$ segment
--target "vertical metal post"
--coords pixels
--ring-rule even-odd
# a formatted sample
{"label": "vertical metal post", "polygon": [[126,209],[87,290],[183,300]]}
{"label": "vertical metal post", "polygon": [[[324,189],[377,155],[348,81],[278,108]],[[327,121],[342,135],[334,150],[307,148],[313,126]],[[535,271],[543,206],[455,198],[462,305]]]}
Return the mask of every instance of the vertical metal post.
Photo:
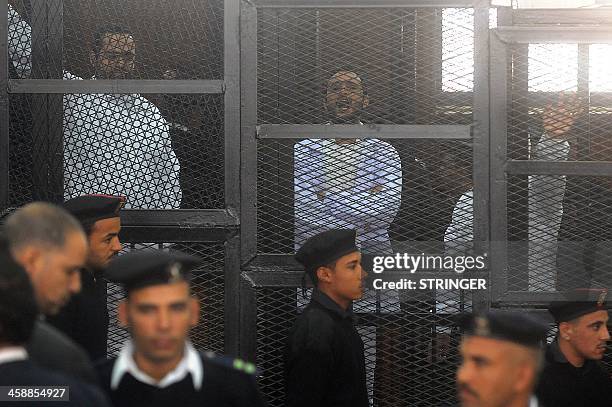
{"label": "vertical metal post", "polygon": [[241,263],[245,264],[256,256],[257,248],[257,142],[256,135],[257,113],[257,10],[255,6],[242,1],[240,20],[240,45],[241,91],[240,95],[241,101],[241,177],[240,184],[241,188],[240,211],[241,235]]}
{"label": "vertical metal post", "polygon": [[491,293],[493,302],[497,301],[507,290],[507,269],[508,265],[507,252],[508,247],[507,236],[506,179],[505,168],[507,148],[507,68],[508,64],[507,47],[493,31],[490,35],[490,50],[491,54],[490,75],[491,90],[490,95],[490,221],[491,241],[489,261],[491,273]]}
{"label": "vertical metal post", "polygon": [[[240,0],[224,0],[224,83],[225,87],[224,102],[225,175],[225,205],[229,212],[239,217],[240,210],[240,86]],[[240,326],[239,322],[240,304],[240,234],[229,239],[225,245],[224,284],[224,324],[225,352],[234,355],[239,354],[239,336]]]}
{"label": "vertical metal post", "polygon": [[[255,257],[257,252],[257,142],[256,135],[257,113],[257,11],[256,6],[241,0],[240,9],[240,98],[241,102],[240,141],[240,163],[241,167],[240,188],[240,261],[241,267]],[[256,342],[256,326],[257,310],[254,291],[249,282],[241,279],[240,292],[240,355],[247,360],[255,360]]]}
{"label": "vertical metal post", "polygon": [[8,82],[8,21],[7,17],[8,9],[8,4],[7,0],[0,0],[0,211],[8,207],[9,179],[9,105]]}
{"label": "vertical metal post", "polygon": [[[476,256],[488,252],[489,231],[490,227],[489,218],[489,168],[487,164],[489,155],[489,11],[489,1],[479,1],[474,10],[474,77],[473,100],[473,116],[476,126],[473,131],[473,183],[474,187],[473,208],[473,223],[474,249]],[[490,298],[479,298],[474,307],[484,308],[490,300]]]}
{"label": "vertical metal post", "polygon": [[[34,147],[33,154],[35,198],[57,202],[63,200],[63,114],[62,103],[63,95],[51,94],[49,95],[34,95],[32,104],[33,120],[33,137]],[[62,79],[63,31],[63,0],[49,0],[44,2],[35,0],[32,4],[32,78],[42,75],[42,79]]]}

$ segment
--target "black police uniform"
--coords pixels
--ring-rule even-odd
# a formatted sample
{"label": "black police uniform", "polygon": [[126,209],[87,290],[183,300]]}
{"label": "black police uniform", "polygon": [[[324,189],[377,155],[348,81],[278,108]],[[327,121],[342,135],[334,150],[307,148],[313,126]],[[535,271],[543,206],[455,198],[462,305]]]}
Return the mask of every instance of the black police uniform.
{"label": "black police uniform", "polygon": [[[179,381],[163,387],[156,386],[140,381],[126,370],[115,388],[111,386],[112,375],[117,359],[113,359],[100,363],[97,368],[102,387],[109,395],[115,407],[139,407],[174,406],[189,407],[204,406],[227,407],[257,407],[266,406],[258,390],[255,379],[255,367],[239,360],[215,355],[210,352],[200,355],[202,363],[202,384],[199,390],[195,388],[191,371]],[[157,250],[149,250],[125,254],[112,261],[105,274],[108,280],[123,285],[128,295],[138,289],[155,285],[168,284],[180,281],[189,281],[191,269],[201,262],[198,258],[178,252],[168,252]]]}
{"label": "black police uniform", "polygon": [[115,390],[110,388],[111,376],[116,359],[112,359],[104,362],[98,366],[98,370],[103,388],[110,396],[114,407],[165,407],[170,406],[193,407],[209,406],[222,407],[259,407],[265,405],[257,389],[254,374],[247,372],[248,369],[237,369],[235,365],[237,360],[208,353],[200,355],[203,367],[203,385],[198,391],[194,387],[191,373],[180,381],[163,388],[141,382],[126,372]]}
{"label": "black police uniform", "polygon": [[[93,361],[106,357],[109,320],[107,305],[107,283],[99,270],[82,269],[80,272],[81,276],[81,291],[70,299],[57,315],[47,317],[47,321],[83,347]],[[62,206],[80,221],[85,230],[91,228],[97,221],[105,219],[119,217],[126,200],[124,196],[96,195],[84,195],[66,201]]]}
{"label": "black police uniform", "polygon": [[46,321],[67,335],[83,347],[93,361],[106,357],[109,317],[107,307],[107,283],[100,272],[96,272],[85,269],[80,270],[81,278],[81,292],[73,296],[57,315],[48,317]]}
{"label": "black police uniform", "polygon": [[[577,367],[571,364],[562,352],[559,345],[558,337],[547,348],[544,366],[536,393],[545,407],[600,407],[612,405],[612,372],[606,372],[598,361],[585,359],[583,366]],[[577,289],[568,293],[566,299],[551,303],[549,309],[557,324],[570,321],[593,312],[606,310],[606,303],[607,289]]]}
{"label": "black police uniform", "polygon": [[285,354],[286,407],[304,406],[365,407],[369,406],[366,384],[365,360],[363,343],[353,323],[353,315],[350,309],[345,311],[326,295],[318,290],[314,290],[310,303],[298,318],[290,334]]}
{"label": "black police uniform", "polygon": [[13,406],[20,407],[26,406],[31,407],[40,406],[49,407],[53,406],[100,407],[106,407],[110,406],[104,394],[97,388],[91,385],[86,384],[76,379],[66,377],[58,373],[41,368],[29,360],[21,360],[0,364],[0,386],[9,386],[13,388],[17,388],[25,386],[62,386],[68,388],[69,401],[55,401],[49,398],[39,402],[29,401],[1,402],[0,405],[7,407]]}
{"label": "black police uniform", "polygon": [[[366,384],[364,345],[353,323],[352,308],[345,310],[324,293],[315,288],[309,304],[298,318],[288,337],[285,353],[285,371],[286,407],[306,406],[329,407],[367,407],[369,403]],[[313,277],[319,267],[330,263],[345,255],[358,251],[355,242],[356,234],[354,230],[336,230],[320,233],[308,239],[296,254],[295,259],[303,264],[307,274]]]}
{"label": "black police uniform", "polygon": [[612,378],[604,370],[598,362],[587,359],[582,367],[576,367],[569,363],[559,348],[558,342],[554,341],[547,349],[545,359],[545,364],[536,393],[539,399],[545,407],[607,407],[612,405]]}

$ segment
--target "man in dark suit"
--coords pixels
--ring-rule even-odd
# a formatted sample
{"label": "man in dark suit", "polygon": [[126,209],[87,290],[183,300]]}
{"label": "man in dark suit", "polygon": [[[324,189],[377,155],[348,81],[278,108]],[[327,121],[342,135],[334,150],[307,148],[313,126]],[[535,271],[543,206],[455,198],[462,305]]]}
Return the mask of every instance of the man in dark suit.
{"label": "man in dark suit", "polygon": [[81,292],[73,296],[65,307],[61,309],[59,313],[48,318],[49,323],[64,333],[85,349],[93,361],[106,357],[109,320],[107,305],[107,285],[102,273],[112,258],[120,251],[122,247],[118,237],[121,227],[119,213],[125,202],[125,198],[121,196],[95,195],[84,195],[64,202],[63,207],[75,217],[81,224],[87,236],[89,249],[85,266],[80,270],[81,278]]}
{"label": "man in dark suit", "polygon": [[[11,255],[29,276],[33,286],[38,307],[42,315],[54,315],[65,305],[72,295],[78,293],[81,287],[79,270],[83,267],[87,254],[87,240],[79,223],[71,215],[61,208],[48,203],[36,202],[20,208],[7,217],[3,227]],[[44,367],[95,382],[95,374],[86,353],[66,336],[42,320],[38,320],[28,344],[28,352],[33,360]]]}
{"label": "man in dark suit", "polygon": [[[76,379],[66,377],[58,373],[39,367],[29,359],[25,346],[33,331],[38,312],[34,291],[27,275],[22,268],[15,263],[5,244],[0,253],[0,386],[6,386],[0,393],[0,405],[5,406],[22,406],[26,404],[30,406],[70,406],[107,407],[108,404],[104,396],[99,390]],[[66,389],[44,394],[52,397],[43,397],[31,398],[26,401],[20,396],[21,390],[29,387],[33,389],[39,389],[43,386],[60,386]]]}
{"label": "man in dark suit", "polygon": [[578,289],[569,293],[567,301],[553,302],[548,309],[553,316],[558,327],[558,334],[554,341],[547,347],[545,365],[537,391],[538,397],[545,406],[566,407],[598,407],[609,406],[612,401],[612,378],[598,362],[603,358],[610,335],[607,325],[609,317],[605,302],[607,289]]}
{"label": "man in dark suit", "polygon": [[98,366],[99,377],[104,390],[108,393],[115,407],[150,407],[174,405],[188,407],[204,406],[227,407],[257,407],[265,406],[255,383],[255,367],[238,359],[225,358],[209,352],[200,354],[187,339],[189,329],[197,325],[199,318],[199,302],[190,293],[190,272],[199,263],[199,259],[179,252],[152,251],[131,252],[114,260],[107,270],[108,280],[124,285],[127,297],[118,307],[119,321],[130,330],[132,340],[126,343],[117,358],[105,361]]}

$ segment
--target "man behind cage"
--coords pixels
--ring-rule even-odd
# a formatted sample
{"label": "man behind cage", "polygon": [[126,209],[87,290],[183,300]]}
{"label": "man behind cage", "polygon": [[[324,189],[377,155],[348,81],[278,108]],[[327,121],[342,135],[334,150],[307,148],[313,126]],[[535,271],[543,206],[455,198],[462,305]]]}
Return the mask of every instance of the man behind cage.
{"label": "man behind cage", "polygon": [[[296,251],[309,237],[332,228],[356,229],[356,243],[365,255],[391,254],[392,250],[388,230],[400,207],[402,186],[402,173],[400,156],[391,144],[376,138],[347,138],[333,139],[305,139],[295,144],[294,151],[294,187],[295,245]],[[361,119],[369,101],[365,86],[359,75],[353,71],[339,70],[327,80],[324,106],[328,119],[327,124],[362,124]],[[373,363],[368,364],[368,385],[370,393],[381,403],[390,397],[394,385],[397,392],[401,383],[392,384],[392,377],[398,374],[388,362],[397,357],[392,353],[393,334],[386,323],[374,332],[372,327],[359,327],[363,335],[367,335],[366,348],[376,347],[376,378],[372,389]],[[367,290],[362,301],[354,307],[356,312],[378,312],[387,313],[400,311],[397,291],[379,291]],[[305,302],[298,291],[298,305],[303,306]]]}
{"label": "man behind cage", "polygon": [[[68,199],[81,195],[96,193],[123,195],[127,197],[126,208],[153,209],[176,209],[180,206],[182,193],[179,183],[180,166],[172,147],[167,124],[156,106],[138,94],[66,94],[63,98],[63,131],[64,197]],[[89,57],[95,72],[93,79],[130,79],[134,75],[136,56],[136,40],[129,29],[115,25],[106,25],[96,31]],[[8,39],[9,57],[19,78],[30,78],[32,74],[32,32],[30,26],[10,4],[8,10]],[[77,80],[82,78],[64,70],[63,79]]]}

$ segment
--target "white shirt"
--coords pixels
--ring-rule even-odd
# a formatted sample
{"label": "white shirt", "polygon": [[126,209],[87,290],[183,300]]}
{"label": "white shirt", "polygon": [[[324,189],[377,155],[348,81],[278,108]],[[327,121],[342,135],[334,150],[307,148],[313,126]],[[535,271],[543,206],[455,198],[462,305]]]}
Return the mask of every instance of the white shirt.
{"label": "white shirt", "polygon": [[171,371],[159,381],[152,378],[141,370],[139,368],[134,360],[133,355],[134,350],[132,342],[128,341],[121,350],[118,357],[115,362],[112,370],[110,387],[113,391],[118,387],[123,376],[127,373],[131,374],[134,378],[141,382],[160,388],[164,388],[181,381],[190,373],[192,378],[193,384],[195,390],[200,390],[202,386],[203,376],[203,366],[200,356],[190,342],[186,343],[183,357],[175,369]]}
{"label": "white shirt", "polygon": [[28,359],[28,354],[25,348],[21,346],[11,346],[0,349],[0,364],[7,363],[24,360]]}

